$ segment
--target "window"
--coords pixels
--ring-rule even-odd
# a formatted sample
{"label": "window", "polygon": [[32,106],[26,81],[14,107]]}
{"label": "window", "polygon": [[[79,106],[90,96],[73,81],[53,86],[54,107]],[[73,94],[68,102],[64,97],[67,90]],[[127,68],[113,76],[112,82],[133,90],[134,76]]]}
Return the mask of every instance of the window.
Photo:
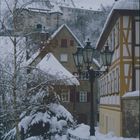
{"label": "window", "polygon": [[112,50],[114,50],[115,46],[115,27],[112,32]]}
{"label": "window", "polygon": [[116,68],[115,75],[115,82],[114,80],[115,88],[115,93],[118,93],[119,91],[119,70],[120,69]]}
{"label": "window", "polygon": [[61,54],[60,57],[60,61],[63,62],[67,62],[68,60],[68,54]]}
{"label": "window", "polygon": [[116,28],[117,28],[116,31],[116,45],[119,45],[119,23],[117,23]]}
{"label": "window", "polygon": [[66,48],[67,46],[67,39],[62,39],[61,42],[61,46],[62,48]]}
{"label": "window", "polygon": [[41,31],[42,29],[42,25],[41,24],[37,24],[36,26],[37,30]]}
{"label": "window", "polygon": [[114,78],[113,80],[114,76],[112,71],[111,76],[111,93],[114,93]]}
{"label": "window", "polygon": [[0,110],[2,107],[2,96],[0,94]]}
{"label": "window", "polygon": [[111,34],[110,33],[108,44],[111,48],[112,50],[112,31]]}
{"label": "window", "polygon": [[64,102],[69,102],[70,98],[70,94],[69,91],[65,90],[67,91],[62,91],[61,96],[61,100]]}
{"label": "window", "polygon": [[139,79],[140,75],[140,69],[136,69],[135,71],[135,75],[136,79],[135,78],[136,82],[135,80],[136,84],[136,90],[139,90],[140,89],[139,84],[140,86],[140,77]]}
{"label": "window", "polygon": [[80,73],[82,74],[79,75],[79,79],[82,80],[88,80],[89,79],[89,75],[88,71],[84,71]]}
{"label": "window", "polygon": [[102,97],[103,94],[102,89],[103,85],[102,87],[103,81],[102,79],[99,80],[100,88],[100,94]]}
{"label": "window", "polygon": [[135,43],[136,45],[140,45],[140,33],[138,32],[140,28],[140,21],[135,21]]}
{"label": "window", "polygon": [[109,86],[109,91],[108,92],[110,95],[111,91],[111,74],[108,75],[108,80],[109,84],[108,82]]}
{"label": "window", "polygon": [[106,79],[106,94],[109,94],[109,76],[107,74]]}
{"label": "window", "polygon": [[99,86],[99,95],[101,96],[102,95],[101,90],[101,81],[100,84],[98,80]]}
{"label": "window", "polygon": [[101,95],[104,95],[103,90],[103,80],[102,79],[99,81],[101,85]]}
{"label": "window", "polygon": [[82,102],[87,102],[87,92],[85,91],[80,91],[79,97],[79,101]]}
{"label": "window", "polygon": [[74,46],[74,40],[70,40],[70,46]]}

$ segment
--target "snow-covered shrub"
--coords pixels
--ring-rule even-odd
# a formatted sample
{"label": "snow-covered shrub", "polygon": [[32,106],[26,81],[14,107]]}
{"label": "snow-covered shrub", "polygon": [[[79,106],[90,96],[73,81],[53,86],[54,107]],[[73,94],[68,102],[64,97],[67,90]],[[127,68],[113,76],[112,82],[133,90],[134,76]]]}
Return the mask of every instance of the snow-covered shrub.
{"label": "snow-covered shrub", "polygon": [[[71,114],[58,102],[56,94],[55,93],[53,94],[54,102],[50,102],[46,104],[46,103],[34,106],[31,110],[27,112],[23,112],[20,116],[21,120],[18,125],[21,137],[24,140],[34,140],[36,137],[36,140],[48,140],[46,139],[52,140],[50,139],[54,140],[55,138],[56,137],[61,136],[65,134],[68,127],[69,128],[73,123],[73,118]],[[4,137],[4,140],[15,140],[16,133],[16,129],[14,128],[8,132]],[[48,99],[50,99],[49,95],[48,94]],[[52,92],[51,94],[51,99],[52,97]],[[46,96],[45,98],[47,98]],[[42,137],[39,137],[40,136]]]}

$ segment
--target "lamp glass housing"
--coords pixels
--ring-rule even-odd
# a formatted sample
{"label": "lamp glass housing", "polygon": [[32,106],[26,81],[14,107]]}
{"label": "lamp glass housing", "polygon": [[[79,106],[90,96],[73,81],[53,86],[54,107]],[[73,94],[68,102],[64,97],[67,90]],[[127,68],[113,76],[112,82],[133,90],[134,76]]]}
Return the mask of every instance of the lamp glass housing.
{"label": "lamp glass housing", "polygon": [[85,43],[87,43],[83,50],[83,57],[84,63],[88,66],[90,66],[91,65],[93,61],[93,57],[95,52],[95,49],[91,46],[91,42],[89,40]]}
{"label": "lamp glass housing", "polygon": [[101,56],[103,63],[104,66],[110,66],[112,61],[113,51],[109,50],[109,46],[107,46],[109,45],[105,46],[105,50],[101,52]]}
{"label": "lamp glass housing", "polygon": [[79,70],[81,70],[83,66],[83,53],[82,49],[84,48],[78,47],[76,53],[73,54],[74,61],[76,66],[78,69]]}

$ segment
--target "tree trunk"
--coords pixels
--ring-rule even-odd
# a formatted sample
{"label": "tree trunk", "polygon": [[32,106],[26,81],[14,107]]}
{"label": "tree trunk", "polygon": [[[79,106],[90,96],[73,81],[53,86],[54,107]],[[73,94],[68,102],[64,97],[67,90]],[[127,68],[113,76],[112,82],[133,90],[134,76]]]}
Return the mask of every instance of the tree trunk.
{"label": "tree trunk", "polygon": [[20,140],[20,134],[18,126],[19,120],[18,121],[17,107],[17,97],[16,92],[17,86],[16,82],[17,76],[17,62],[16,64],[17,59],[16,54],[17,54],[16,47],[17,46],[16,37],[14,37],[14,75],[13,79],[14,77],[13,82],[13,102],[14,106],[15,120],[16,134],[16,140]]}
{"label": "tree trunk", "polygon": [[16,140],[20,140],[20,134],[18,125],[19,121],[19,119],[17,109],[17,92],[16,94],[17,88],[17,82],[16,84],[17,78],[17,47],[16,32],[16,19],[17,13],[16,15],[17,11],[16,13],[16,8],[18,0],[15,0],[13,12],[13,20],[14,34],[14,38],[13,42],[14,48],[14,69],[13,84],[13,102],[14,106],[15,120],[16,134]]}

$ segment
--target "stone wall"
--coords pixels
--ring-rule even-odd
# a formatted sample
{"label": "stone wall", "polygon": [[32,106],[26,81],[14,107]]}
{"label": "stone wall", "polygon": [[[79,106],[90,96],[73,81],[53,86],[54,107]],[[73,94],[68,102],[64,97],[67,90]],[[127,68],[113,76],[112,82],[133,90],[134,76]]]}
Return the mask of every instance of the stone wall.
{"label": "stone wall", "polygon": [[124,98],[123,96],[122,101],[122,135],[125,137],[139,137],[139,116],[140,118],[139,114],[140,116],[139,111],[139,97],[126,97]]}

